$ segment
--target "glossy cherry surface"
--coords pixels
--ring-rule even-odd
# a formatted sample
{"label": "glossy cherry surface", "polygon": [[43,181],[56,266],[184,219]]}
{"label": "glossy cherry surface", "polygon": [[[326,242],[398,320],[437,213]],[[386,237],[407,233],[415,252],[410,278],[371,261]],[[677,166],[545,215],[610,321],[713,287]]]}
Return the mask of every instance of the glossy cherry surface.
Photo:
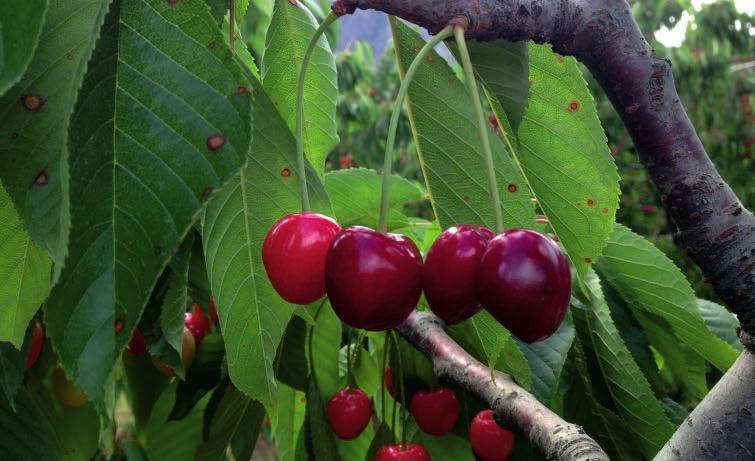
{"label": "glossy cherry surface", "polygon": [[325,293],[325,262],[329,247],[333,239],[341,229],[335,220],[321,214],[305,212],[287,215],[274,224],[266,236],[262,249],[263,263],[272,285],[282,298],[294,304],[309,304],[321,298]]}
{"label": "glossy cherry surface", "polygon": [[513,449],[515,440],[514,434],[498,425],[494,418],[491,410],[483,410],[474,417],[470,426],[470,431],[469,435],[471,444],[474,452],[479,457],[481,461],[507,461]]}
{"label": "glossy cherry surface", "polygon": [[474,315],[482,308],[477,295],[477,271],[483,253],[489,240],[494,237],[494,233],[488,228],[482,226],[460,225],[446,230],[437,238],[426,255],[423,271],[424,292],[430,307],[435,314],[448,324],[454,324],[465,320]]}
{"label": "glossy cherry surface", "polygon": [[460,403],[453,390],[446,387],[442,387],[432,391],[428,391],[422,390],[415,393],[410,402],[410,411],[420,429],[429,434],[437,436],[442,436],[451,432],[459,418],[460,410]]}
{"label": "glossy cherry surface", "polygon": [[30,369],[37,361],[41,352],[42,347],[44,342],[44,329],[41,324],[42,323],[36,322],[30,346],[29,347],[25,361],[25,369]]}
{"label": "glossy cherry surface", "polygon": [[200,344],[205,335],[209,333],[211,329],[210,319],[205,315],[201,308],[198,304],[193,304],[193,312],[185,314],[184,326],[189,329],[194,337],[195,343]]}
{"label": "glossy cherry surface", "polygon": [[135,356],[143,355],[147,350],[145,341],[140,329],[137,327],[133,330],[131,338],[126,348],[129,353]]}
{"label": "glossy cherry surface", "polygon": [[376,454],[375,461],[431,461],[429,453],[422,445],[416,444],[389,444],[380,448]]}
{"label": "glossy cherry surface", "polygon": [[367,426],[371,418],[373,408],[372,403],[368,396],[361,389],[351,388],[348,387],[341,390],[330,399],[327,406],[327,413],[328,421],[334,433],[340,438],[344,440],[350,440],[359,436]]}
{"label": "glossy cherry surface", "polygon": [[418,302],[422,287],[422,258],[416,246],[409,238],[394,234],[384,234],[365,227],[356,226],[343,229],[332,242],[326,261],[326,281],[327,293],[333,309],[341,320],[352,327],[375,331],[387,330],[397,326],[406,319]]}
{"label": "glossy cherry surface", "polygon": [[535,231],[523,229],[513,229],[498,235],[489,242],[481,260],[478,272],[478,294],[484,308],[502,324],[521,340],[530,343],[544,339],[553,334],[562,322],[570,301],[571,285],[571,276],[567,260],[563,252],[553,240]]}

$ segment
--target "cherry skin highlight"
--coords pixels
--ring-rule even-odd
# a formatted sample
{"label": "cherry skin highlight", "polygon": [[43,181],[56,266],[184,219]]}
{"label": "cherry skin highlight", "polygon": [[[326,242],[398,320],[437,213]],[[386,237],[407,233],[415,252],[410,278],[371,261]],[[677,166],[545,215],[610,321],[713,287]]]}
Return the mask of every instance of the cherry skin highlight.
{"label": "cherry skin highlight", "polygon": [[206,334],[210,332],[211,328],[210,320],[208,318],[204,313],[198,304],[193,304],[193,312],[185,314],[184,326],[189,329],[194,337],[195,343],[200,344]]}
{"label": "cherry skin highlight", "polygon": [[333,431],[340,439],[347,440],[351,440],[359,436],[364,430],[370,421],[372,414],[372,403],[367,395],[362,390],[348,387],[341,390],[330,399],[327,406],[327,413],[328,421]]}
{"label": "cherry skin highlight", "polygon": [[434,391],[426,391],[422,390],[415,393],[410,402],[410,407],[411,413],[420,429],[425,432],[431,435],[440,436],[446,435],[452,431],[459,417],[460,411],[460,403],[453,390],[446,387],[441,387]]}
{"label": "cherry skin highlight", "polygon": [[470,431],[469,435],[471,444],[474,452],[482,461],[506,461],[510,456],[514,446],[515,440],[514,434],[498,425],[493,416],[493,412],[488,409],[480,412],[474,417],[470,426]]}
{"label": "cherry skin highlight", "polygon": [[340,319],[351,327],[374,331],[382,331],[394,328],[406,319],[418,302],[422,287],[422,258],[416,246],[408,237],[394,234],[384,234],[365,227],[355,226],[342,230],[332,242],[327,258],[325,275],[327,293],[333,309]]}
{"label": "cherry skin highlight", "polygon": [[280,296],[287,301],[297,304],[309,304],[323,297],[325,293],[325,262],[329,247],[333,239],[341,229],[335,220],[321,214],[305,212],[285,216],[273,225],[266,237],[262,249],[263,263],[271,283]]}
{"label": "cherry skin highlight", "polygon": [[36,322],[30,346],[29,347],[25,361],[25,370],[30,369],[37,361],[40,355],[44,341],[44,329],[40,322]]}
{"label": "cherry skin highlight", "polygon": [[504,326],[521,340],[530,343],[545,339],[554,333],[562,322],[570,301],[571,287],[571,275],[566,257],[556,243],[544,235],[534,231],[525,229],[513,229],[500,234],[490,241],[482,257],[478,271],[478,294],[484,308]]}
{"label": "cherry skin highlight", "polygon": [[416,444],[389,444],[380,448],[376,454],[375,461],[431,461],[429,453],[422,445]]}
{"label": "cherry skin highlight", "polygon": [[494,233],[488,228],[482,226],[460,225],[448,229],[439,236],[426,255],[423,271],[423,282],[425,296],[432,311],[446,323],[450,325],[466,320],[482,309],[477,294],[477,270],[488,241],[494,237]]}
{"label": "cherry skin highlight", "polygon": [[135,356],[143,355],[147,350],[145,341],[143,335],[138,327],[133,330],[131,338],[126,348],[127,352]]}

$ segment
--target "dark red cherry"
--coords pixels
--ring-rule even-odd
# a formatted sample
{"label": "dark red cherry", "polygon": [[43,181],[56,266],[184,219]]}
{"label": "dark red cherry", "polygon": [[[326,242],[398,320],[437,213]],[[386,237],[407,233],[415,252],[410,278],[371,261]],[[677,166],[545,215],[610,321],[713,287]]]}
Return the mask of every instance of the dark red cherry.
{"label": "dark red cherry", "polygon": [[422,260],[418,249],[410,239],[401,235],[380,233],[367,227],[354,226],[342,230],[333,241],[328,253],[326,265],[326,281],[327,293],[334,311],[342,321],[353,327],[374,331],[393,329],[406,319],[418,302],[422,287]]}
{"label": "dark red cherry", "polygon": [[491,230],[482,226],[459,225],[446,230],[438,237],[426,255],[423,271],[424,292],[430,307],[435,314],[448,324],[454,324],[466,320],[478,312],[481,308],[477,293],[477,271],[480,260],[489,240],[495,236]]}
{"label": "dark red cherry", "polygon": [[133,330],[131,338],[126,348],[128,352],[135,356],[143,355],[147,350],[145,341],[140,329],[137,327]]}
{"label": "dark red cherry", "polygon": [[564,254],[554,241],[535,231],[523,229],[515,229],[504,232],[490,241],[482,257],[478,271],[478,294],[484,308],[504,326],[520,339],[529,343],[542,340],[554,333],[561,323],[570,302],[571,286],[571,276],[568,263]]}
{"label": "dark red cherry", "polygon": [[514,447],[515,437],[513,433],[499,426],[494,419],[492,410],[483,410],[474,417],[470,426],[470,440],[474,453],[478,456],[481,461],[507,461]]}
{"label": "dark red cherry", "polygon": [[194,304],[192,313],[186,313],[184,323],[185,327],[189,329],[194,337],[195,342],[198,346],[206,334],[210,332],[211,327],[209,319],[204,313],[198,304]]}
{"label": "dark red cherry", "polygon": [[442,436],[450,433],[453,429],[459,417],[460,411],[460,403],[453,390],[446,387],[441,387],[434,391],[426,391],[422,390],[415,393],[410,402],[410,407],[411,413],[420,429],[429,434],[437,436]]}
{"label": "dark red cherry", "polygon": [[356,438],[362,433],[371,419],[372,411],[372,403],[368,396],[360,389],[346,387],[336,394],[329,401],[327,407],[327,413],[328,421],[333,431],[340,439],[349,440]]}
{"label": "dark red cherry", "polygon": [[272,226],[265,239],[262,249],[263,262],[268,276],[273,286],[280,296],[291,303],[300,304],[309,304],[323,297],[325,293],[325,262],[330,244],[341,228],[334,220],[321,214],[305,212],[285,216]]}
{"label": "dark red cherry", "polygon": [[376,454],[375,461],[431,461],[429,453],[422,445],[416,444],[389,444],[380,448]]}
{"label": "dark red cherry", "polygon": [[37,361],[41,352],[42,347],[44,342],[44,329],[40,322],[36,322],[31,341],[27,354],[25,361],[25,369],[27,370],[31,368]]}
{"label": "dark red cherry", "polygon": [[214,298],[210,298],[210,316],[212,320],[215,325],[219,325],[219,319],[217,310]]}
{"label": "dark red cherry", "polygon": [[[387,367],[384,375],[385,385],[387,390],[393,399],[399,403],[403,403],[401,392],[398,381],[398,377],[394,377],[390,367]],[[405,395],[406,393],[407,400],[411,402],[411,400],[414,394],[425,387],[424,383],[419,379],[412,376],[404,375]]]}

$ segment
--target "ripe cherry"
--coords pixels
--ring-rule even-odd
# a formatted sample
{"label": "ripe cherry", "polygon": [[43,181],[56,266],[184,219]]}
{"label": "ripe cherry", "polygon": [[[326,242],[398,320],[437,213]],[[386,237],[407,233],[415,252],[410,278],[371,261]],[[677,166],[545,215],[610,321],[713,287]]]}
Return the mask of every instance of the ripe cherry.
{"label": "ripe cherry", "polygon": [[429,434],[437,436],[442,436],[450,433],[453,429],[459,417],[460,411],[460,404],[458,399],[453,390],[446,387],[441,387],[434,391],[426,391],[422,390],[415,393],[410,402],[410,407],[411,413],[420,429]]}
{"label": "ripe cherry", "polygon": [[194,337],[195,343],[198,345],[202,340],[206,334],[210,332],[211,327],[209,319],[204,313],[198,304],[194,304],[192,313],[186,313],[185,315],[184,326],[190,330]]}
{"label": "ripe cherry", "polygon": [[88,401],[86,394],[78,388],[72,382],[68,380],[62,367],[59,366],[55,368],[53,375],[53,390],[59,402],[65,406],[74,408],[82,406]]}
{"label": "ripe cherry", "polygon": [[210,316],[212,320],[215,325],[219,325],[219,319],[216,305],[214,299],[215,298],[210,298]]}
{"label": "ripe cherry", "polygon": [[262,249],[262,258],[268,276],[277,293],[287,301],[297,304],[309,304],[321,298],[325,293],[325,262],[329,246],[341,228],[334,220],[321,214],[305,212],[287,215],[274,224],[266,236]]}
{"label": "ripe cherry", "polygon": [[137,327],[133,330],[131,338],[126,348],[129,353],[135,356],[143,355],[147,350],[145,341],[140,329]]}
{"label": "ripe cherry", "polygon": [[[194,360],[196,352],[196,345],[193,333],[188,328],[184,327],[182,339],[182,353],[181,357],[185,370],[189,369]],[[151,356],[151,360],[158,370],[170,378],[175,375],[175,371],[173,368],[154,356]]]}
{"label": "ripe cherry", "polygon": [[[390,367],[387,367],[384,373],[385,386],[387,391],[396,402],[403,403],[400,389],[397,377],[392,377],[392,372]],[[404,391],[409,402],[416,392],[425,387],[423,382],[415,377],[404,375],[404,384],[405,388]]]}
{"label": "ripe cherry", "polygon": [[433,312],[448,324],[454,324],[466,320],[478,312],[481,308],[477,293],[477,272],[480,260],[489,240],[494,237],[494,233],[488,228],[481,226],[460,225],[448,229],[439,236],[426,255],[423,272],[424,293]]}
{"label": "ripe cherry", "polygon": [[367,395],[360,389],[346,387],[332,397],[329,401],[327,407],[327,415],[329,423],[333,431],[340,439],[347,440],[351,440],[359,436],[363,431],[371,419],[372,411],[372,403]]}
{"label": "ripe cherry", "polygon": [[27,370],[31,368],[37,361],[40,355],[41,351],[44,341],[44,329],[40,322],[36,322],[30,346],[29,347],[25,361],[25,369]]}
{"label": "ripe cherry", "polygon": [[479,457],[481,461],[506,461],[509,457],[514,447],[515,437],[513,433],[499,426],[493,417],[493,413],[490,409],[479,412],[473,419],[470,428],[470,441],[474,452]]}
{"label": "ripe cherry", "polygon": [[380,448],[376,454],[375,461],[431,461],[429,453],[422,445],[416,444],[389,444]]}
{"label": "ripe cherry", "polygon": [[405,320],[417,304],[422,290],[422,258],[416,246],[408,237],[394,234],[384,234],[365,227],[355,226],[342,230],[333,241],[328,253],[325,272],[327,292],[333,309],[341,320],[352,327],[375,331],[387,330],[395,327]]}
{"label": "ripe cherry", "polygon": [[556,243],[540,233],[525,229],[513,229],[500,234],[490,241],[482,257],[478,271],[478,294],[483,305],[498,321],[520,339],[529,343],[545,339],[556,331],[563,319],[570,300],[571,288],[571,275],[566,257]]}

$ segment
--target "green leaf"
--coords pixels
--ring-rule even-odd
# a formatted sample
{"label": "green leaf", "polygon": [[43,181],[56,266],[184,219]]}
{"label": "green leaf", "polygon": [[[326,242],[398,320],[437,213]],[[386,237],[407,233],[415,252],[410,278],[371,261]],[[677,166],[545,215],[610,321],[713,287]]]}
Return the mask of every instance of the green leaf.
{"label": "green leaf", "polygon": [[17,395],[15,412],[6,401],[0,397],[0,451],[5,459],[16,460],[50,460],[57,459],[58,453],[53,434],[50,427],[46,424],[44,415],[39,407],[30,397],[25,389]]}
{"label": "green leaf", "polygon": [[48,0],[6,0],[0,4],[0,50],[0,96],[21,78],[22,74],[29,64],[35,51],[48,5]]}
{"label": "green leaf", "polygon": [[0,387],[6,400],[14,411],[16,411],[14,401],[15,395],[21,387],[24,373],[24,359],[25,355],[19,350],[14,347],[11,343],[4,341],[0,343]]}
{"label": "green leaf", "polygon": [[[249,93],[237,94],[237,86],[245,79],[227,47],[207,47],[223,40],[204,3],[182,2],[179,8],[163,0],[115,1],[110,11],[91,63],[71,125],[71,176],[72,230],[69,255],[59,283],[53,290],[45,310],[50,336],[63,364],[76,383],[95,402],[102,398],[103,386],[117,356],[128,341],[128,335],[115,335],[112,326],[116,318],[124,321],[124,331],[131,331],[138,321],[155,282],[176,247],[192,225],[208,195],[232,177],[245,162],[250,140],[251,100]],[[219,141],[221,135],[226,142],[213,151],[208,145]]]}
{"label": "green leaf", "polygon": [[[529,44],[529,67],[530,97],[517,133],[519,142],[515,154],[532,191],[576,269],[579,278],[583,279],[590,263],[596,260],[613,229],[620,191],[618,175],[590,93],[575,60],[557,55],[548,46]],[[515,120],[521,101],[523,72],[518,71],[513,85],[507,86],[500,83],[507,75],[521,66],[521,57],[512,56],[512,47],[501,41],[470,49],[475,68],[495,98]],[[498,118],[503,115],[497,110]]]}
{"label": "green leaf", "polygon": [[[378,226],[382,180],[382,176],[374,170],[362,168],[349,169],[332,171],[324,175],[323,182],[331,201],[336,218],[341,226],[363,225],[374,229]],[[416,184],[397,175],[392,175],[390,180],[389,203],[391,214],[389,218],[389,226],[391,230],[409,225],[409,220],[401,213],[404,205],[425,199],[425,195],[422,189]]]}
{"label": "green leaf", "polygon": [[[436,52],[431,52],[415,74],[408,95],[408,114],[427,186],[436,215],[444,228],[461,223],[493,225],[494,220],[489,186],[484,171],[484,157],[481,140],[469,133],[477,133],[476,118],[468,92],[448,64]],[[504,146],[503,141],[491,132],[490,135],[505,227],[531,227],[535,226],[533,205],[525,182]],[[400,75],[404,73],[425,42],[418,33],[397,19],[390,18]]]}
{"label": "green leaf", "polygon": [[325,423],[327,420],[327,414],[324,402],[325,395],[321,395],[318,391],[317,385],[315,381],[310,379],[306,399],[306,429],[308,450],[313,461],[331,461],[339,459],[334,435],[329,425]]}
{"label": "green leaf", "polygon": [[[232,439],[239,436],[256,441],[265,412],[262,405],[246,396],[230,384],[223,393],[218,406],[205,430],[209,429],[209,434],[197,450],[195,457],[196,461],[206,461],[213,460],[226,461],[226,450]],[[209,422],[205,421],[206,427]]]}
{"label": "green leaf", "polygon": [[541,402],[548,404],[558,389],[561,374],[575,335],[574,323],[568,314],[558,329],[552,336],[545,340],[530,344],[519,341],[515,341],[526,358],[532,371],[532,392]]}
{"label": "green leaf", "polygon": [[66,256],[70,224],[68,156],[68,137],[69,121],[82,80],[110,0],[71,0],[52,2],[45,16],[43,29],[34,56],[25,73],[25,77],[0,99],[0,139],[5,140],[0,145],[0,177],[33,240],[49,252],[55,264],[56,277],[60,273]]}
{"label": "green leaf", "polygon": [[[283,216],[301,210],[297,175],[295,171],[295,140],[256,78],[247,69],[246,76],[256,97],[254,107],[254,126],[253,141],[246,166],[234,180],[217,194],[208,206],[203,220],[202,233],[208,273],[219,316],[227,352],[228,368],[231,379],[238,389],[268,407],[274,402],[275,380],[273,363],[278,345],[293,311],[293,306],[283,300],[275,291],[267,278],[261,257],[262,243],[271,226]],[[308,180],[311,199],[316,210],[330,214],[326,194],[314,171],[309,167]]]}
{"label": "green leaf", "polygon": [[50,286],[51,262],[46,252],[30,239],[23,227],[21,222],[6,191],[0,185],[0,307],[0,341],[10,341],[17,349],[21,347],[28,324],[48,294]]}
{"label": "green leaf", "polygon": [[603,296],[600,279],[591,271],[585,281],[592,300],[586,308],[589,335],[611,395],[618,409],[618,413],[638,439],[641,450],[647,458],[652,458],[674,432],[674,428],[666,416],[659,402],[655,397],[647,381],[622,340],[610,315],[610,310]]}
{"label": "green leaf", "polygon": [[602,257],[597,261],[600,273],[633,309],[656,315],[666,320],[677,338],[689,346],[696,352],[722,371],[726,371],[737,358],[739,352],[724,341],[712,334],[703,321],[699,311],[697,299],[684,275],[665,254],[656,248],[653,244],[622,225],[617,224]]}
{"label": "green leaf", "polygon": [[302,370],[308,370],[307,347],[308,330],[309,326],[305,320],[298,316],[292,316],[287,326],[277,351],[275,361],[275,371],[276,379],[297,390],[306,391],[308,383],[308,373]]}
{"label": "green leaf", "polygon": [[313,335],[311,339],[312,350],[310,351],[318,387],[324,400],[328,399],[341,390],[344,384],[339,372],[339,360],[341,347],[342,325],[329,303],[325,303],[314,326]]}
{"label": "green leaf", "polygon": [[717,336],[739,351],[743,351],[743,346],[736,333],[739,323],[736,317],[724,307],[719,304],[703,299],[698,299],[698,307],[700,314],[708,329]]}
{"label": "green leaf", "polygon": [[176,395],[177,381],[173,380],[160,397],[152,411],[149,422],[143,434],[147,456],[149,460],[180,461],[194,459],[196,451],[202,440],[202,421],[204,409],[209,399],[209,395],[202,399],[186,417],[177,421],[167,421],[170,410]]}
{"label": "green leaf", "polygon": [[[295,109],[299,71],[307,47],[318,25],[312,14],[298,3],[287,0],[276,0],[270,25],[267,31],[264,57],[262,61],[262,81],[265,89],[271,100],[281,113],[292,133],[295,132],[296,122]],[[337,82],[335,61],[326,36],[321,36],[313,53],[306,75],[304,95],[304,123],[303,130],[305,154],[318,173],[322,174],[326,158],[330,150],[338,140],[336,125]]]}
{"label": "green leaf", "polygon": [[464,438],[457,434],[452,433],[442,437],[438,437],[432,436],[421,431],[417,431],[416,435],[412,441],[414,443],[419,443],[425,447],[430,454],[431,459],[462,461],[475,461],[476,458],[472,450],[468,439]]}
{"label": "green leaf", "polygon": [[129,405],[133,414],[136,428],[141,429],[147,425],[154,406],[162,394],[169,382],[169,378],[159,372],[152,362],[148,354],[144,354],[136,356],[125,352],[122,356],[124,371],[124,391],[128,397]]}
{"label": "green leaf", "polygon": [[292,461],[296,460],[296,447],[300,432],[305,422],[306,400],[306,394],[280,383],[278,397],[275,412],[271,414],[272,437],[275,442],[279,459],[282,461]]}

